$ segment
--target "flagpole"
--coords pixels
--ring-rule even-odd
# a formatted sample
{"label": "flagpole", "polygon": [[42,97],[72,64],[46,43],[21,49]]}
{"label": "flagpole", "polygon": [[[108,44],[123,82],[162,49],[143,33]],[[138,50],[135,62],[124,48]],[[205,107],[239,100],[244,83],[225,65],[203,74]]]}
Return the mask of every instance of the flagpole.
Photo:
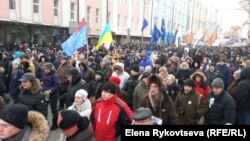
{"label": "flagpole", "polygon": [[[143,19],[144,21],[145,11],[145,2],[147,1],[144,0],[143,3],[144,4],[143,7]],[[141,42],[141,48],[143,45],[143,31],[142,29]]]}
{"label": "flagpole", "polygon": [[89,22],[87,20],[86,24],[87,30],[86,29],[87,41],[87,60],[89,57],[89,48],[88,37],[89,31],[88,33],[89,27]]}

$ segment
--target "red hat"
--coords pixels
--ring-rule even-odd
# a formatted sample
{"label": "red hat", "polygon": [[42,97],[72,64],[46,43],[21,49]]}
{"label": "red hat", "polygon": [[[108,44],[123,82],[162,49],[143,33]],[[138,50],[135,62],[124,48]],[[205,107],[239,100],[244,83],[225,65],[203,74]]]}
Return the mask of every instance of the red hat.
{"label": "red hat", "polygon": [[114,83],[119,86],[121,82],[120,78],[116,76],[111,76],[109,79],[109,81]]}

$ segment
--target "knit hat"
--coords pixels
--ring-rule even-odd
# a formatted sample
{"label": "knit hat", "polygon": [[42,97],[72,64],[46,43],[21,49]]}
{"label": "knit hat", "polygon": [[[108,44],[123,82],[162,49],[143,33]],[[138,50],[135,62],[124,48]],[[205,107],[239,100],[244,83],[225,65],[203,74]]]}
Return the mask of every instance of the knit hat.
{"label": "knit hat", "polygon": [[47,62],[44,64],[43,65],[44,70],[46,68],[47,69],[54,70],[55,69],[53,64],[49,62]]}
{"label": "knit hat", "polygon": [[89,119],[88,121],[87,117],[81,117],[79,113],[77,111],[71,110],[65,110],[61,112],[60,113],[58,117],[57,123],[60,129],[63,130],[64,135],[69,136],[71,136],[75,134],[80,128],[82,129],[86,129],[89,125]]}
{"label": "knit hat", "polygon": [[107,82],[103,85],[102,90],[103,91],[104,91],[108,92],[112,94],[116,94],[117,92],[117,86],[112,82]]}
{"label": "knit hat", "polygon": [[20,65],[20,60],[18,59],[16,59],[12,61],[12,64],[15,64]]}
{"label": "knit hat", "polygon": [[141,108],[136,109],[133,115],[134,120],[136,121],[141,120],[145,120],[151,117],[152,115],[152,113],[150,109],[148,108],[141,107]]}
{"label": "knit hat", "polygon": [[221,78],[217,78],[213,80],[212,85],[211,83],[212,88],[223,88],[224,90],[224,83],[222,79]]}
{"label": "knit hat", "polygon": [[131,65],[131,70],[136,71],[134,72],[139,72],[139,66],[137,65],[133,65],[132,67]]}
{"label": "knit hat", "polygon": [[194,80],[189,79],[184,81],[184,86],[187,86],[185,85],[192,87],[194,89],[195,88],[195,84]]}
{"label": "knit hat", "polygon": [[33,85],[35,82],[36,78],[34,74],[35,73],[32,73],[28,72],[30,73],[25,73],[22,77],[22,78],[18,80],[23,81],[30,81]]}
{"label": "knit hat", "polygon": [[119,86],[121,82],[120,78],[116,76],[111,76],[109,79],[109,81],[114,83]]}
{"label": "knit hat", "polygon": [[84,101],[87,100],[88,95],[87,91],[84,90],[84,89],[80,89],[75,93],[75,97],[80,97],[84,99]]}
{"label": "knit hat", "polygon": [[14,104],[7,107],[4,109],[3,110],[0,115],[0,119],[1,119],[10,124],[20,129],[23,129],[26,125],[27,123],[28,111],[26,107],[26,106],[19,104]]}

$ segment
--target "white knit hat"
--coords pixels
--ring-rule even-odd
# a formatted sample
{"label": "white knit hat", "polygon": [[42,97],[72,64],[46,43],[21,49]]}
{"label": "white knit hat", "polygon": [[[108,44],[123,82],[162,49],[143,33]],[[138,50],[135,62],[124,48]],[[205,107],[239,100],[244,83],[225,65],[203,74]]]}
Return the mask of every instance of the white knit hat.
{"label": "white knit hat", "polygon": [[84,99],[85,100],[87,100],[88,95],[87,91],[83,90],[85,89],[81,89],[79,90],[75,93],[75,97],[80,97]]}

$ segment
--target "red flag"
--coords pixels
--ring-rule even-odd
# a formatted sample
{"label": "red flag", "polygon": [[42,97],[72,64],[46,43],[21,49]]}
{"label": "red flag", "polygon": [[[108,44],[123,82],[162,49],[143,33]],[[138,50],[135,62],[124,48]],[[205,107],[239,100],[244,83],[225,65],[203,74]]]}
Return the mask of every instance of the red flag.
{"label": "red flag", "polygon": [[213,32],[208,41],[208,47],[211,47],[213,43],[214,43],[217,38],[217,33],[218,27],[216,27],[216,28]]}
{"label": "red flag", "polygon": [[82,20],[74,30],[74,32],[77,32],[80,28],[84,26],[86,22],[85,21],[84,17]]}

